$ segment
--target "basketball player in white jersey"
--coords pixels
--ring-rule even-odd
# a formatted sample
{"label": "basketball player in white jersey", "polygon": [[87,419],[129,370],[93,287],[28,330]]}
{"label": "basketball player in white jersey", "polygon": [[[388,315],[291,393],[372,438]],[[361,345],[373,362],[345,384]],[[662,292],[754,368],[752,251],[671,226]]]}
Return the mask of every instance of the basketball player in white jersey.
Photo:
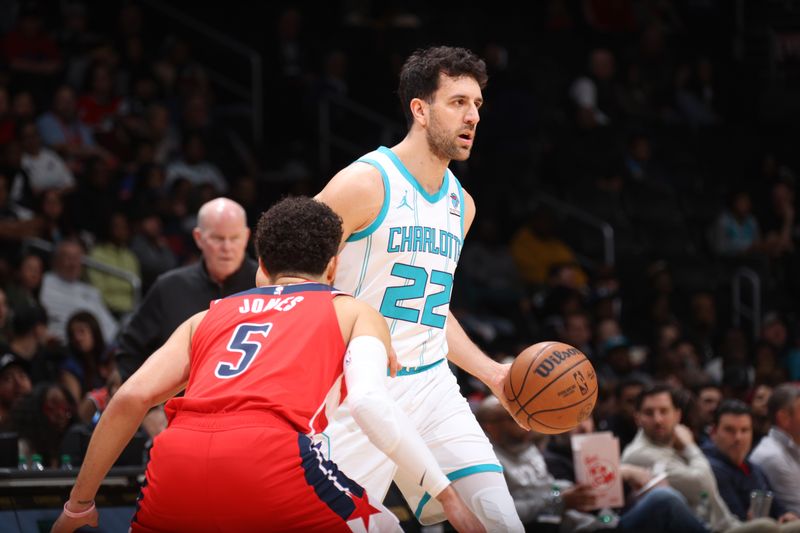
{"label": "basketball player in white jersey", "polygon": [[[406,410],[456,490],[489,531],[523,531],[499,463],[448,366],[447,359],[481,380],[499,397],[510,365],[501,365],[485,355],[469,338],[449,311],[453,279],[464,238],[475,216],[475,203],[448,168],[451,160],[466,160],[470,154],[483,101],[481,90],[487,80],[485,63],[465,48],[434,47],[417,51],[406,60],[400,75],[399,94],[409,126],[408,135],[397,145],[368,153],[335,175],[317,197],[342,216],[344,228],[337,287],[373,305],[387,319],[400,368],[396,377],[386,380],[393,398]],[[347,412],[346,402],[326,431],[330,458],[374,495],[384,497],[393,478],[421,524],[431,524],[445,520],[440,505],[421,488],[419,479],[410,479],[368,441]]]}

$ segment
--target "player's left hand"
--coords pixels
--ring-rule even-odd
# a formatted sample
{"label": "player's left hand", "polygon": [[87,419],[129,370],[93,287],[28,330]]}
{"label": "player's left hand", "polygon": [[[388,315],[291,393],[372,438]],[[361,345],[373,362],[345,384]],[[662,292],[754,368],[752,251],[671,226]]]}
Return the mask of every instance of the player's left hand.
{"label": "player's left hand", "polygon": [[398,371],[400,370],[401,366],[398,361],[396,353],[392,345],[389,350],[388,356],[390,377],[396,377]]}
{"label": "player's left hand", "polygon": [[80,528],[87,525],[93,527],[98,527],[98,522],[99,516],[96,507],[89,515],[79,518],[71,518],[66,516],[63,511],[53,525],[50,533],[71,533]]}

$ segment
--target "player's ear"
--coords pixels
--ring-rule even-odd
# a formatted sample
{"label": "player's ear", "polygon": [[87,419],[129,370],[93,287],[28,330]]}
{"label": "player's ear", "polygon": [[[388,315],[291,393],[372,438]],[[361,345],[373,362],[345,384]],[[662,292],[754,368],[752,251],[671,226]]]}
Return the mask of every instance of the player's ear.
{"label": "player's ear", "polygon": [[411,112],[415,122],[419,122],[423,126],[427,125],[428,119],[428,104],[423,99],[417,98],[413,98],[409,104]]}
{"label": "player's ear", "polygon": [[335,278],[336,273],[338,266],[338,255],[332,256],[327,265],[323,276],[327,284],[333,285]]}
{"label": "player's ear", "polygon": [[270,284],[270,277],[260,257],[258,260],[258,267],[255,278],[255,283],[256,287],[265,286]]}

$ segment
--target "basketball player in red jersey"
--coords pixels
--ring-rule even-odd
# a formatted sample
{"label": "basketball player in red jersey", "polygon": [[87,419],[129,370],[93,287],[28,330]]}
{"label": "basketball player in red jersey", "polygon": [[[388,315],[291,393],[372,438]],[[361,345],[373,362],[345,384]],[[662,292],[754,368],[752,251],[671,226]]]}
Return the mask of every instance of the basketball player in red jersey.
{"label": "basketball player in red jersey", "polygon": [[[308,198],[283,199],[260,218],[256,236],[260,264],[257,288],[213,302],[208,310],[187,319],[117,392],[94,431],[81,471],[53,531],[59,533],[99,522],[93,500],[99,485],[151,406],[167,401],[168,428],[156,438],[131,528],[133,532],[170,531],[398,531],[398,520],[324,457],[310,438],[322,431],[336,406],[347,396],[355,419],[372,441],[441,502],[452,525],[461,532],[485,530],[454,490],[405,414],[391,400],[385,388],[389,333],[384,319],[367,305],[332,289],[342,231],[340,218],[325,205]],[[172,397],[184,388],[183,397]]]}

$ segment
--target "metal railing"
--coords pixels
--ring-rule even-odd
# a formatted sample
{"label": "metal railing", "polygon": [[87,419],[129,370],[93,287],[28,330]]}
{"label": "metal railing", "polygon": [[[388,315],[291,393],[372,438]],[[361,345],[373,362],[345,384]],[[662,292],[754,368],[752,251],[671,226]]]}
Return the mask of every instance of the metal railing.
{"label": "metal railing", "polygon": [[608,223],[570,204],[557,199],[545,193],[538,193],[535,199],[533,199],[531,207],[535,207],[539,202],[546,204],[551,207],[557,209],[559,215],[565,215],[578,221],[586,225],[599,232],[603,240],[603,260],[605,265],[612,267],[615,265],[615,237],[613,227]]}
{"label": "metal railing", "polygon": [[250,75],[249,86],[233,79],[220,72],[205,65],[214,82],[232,94],[249,102],[249,111],[254,144],[259,147],[263,139],[263,78],[262,57],[256,50],[223,33],[211,26],[190,16],[186,13],[157,0],[143,0],[144,4],[185,27],[196,32],[222,46],[243,57],[250,64]]}
{"label": "metal railing", "polygon": [[333,130],[331,117],[333,110],[338,108],[345,112],[352,114],[378,127],[379,131],[378,139],[379,143],[385,146],[389,146],[402,137],[403,131],[398,124],[384,116],[348,98],[337,95],[328,95],[319,101],[319,161],[320,171],[326,176],[331,170],[331,149],[335,147],[342,150],[355,157],[362,155],[366,149],[373,149],[360,146],[348,139],[336,134]]}
{"label": "metal railing", "polygon": [[[137,307],[141,299],[141,279],[137,276],[129,272],[96,260],[90,257],[83,255],[81,261],[84,267],[93,269],[123,280],[131,285],[133,301],[133,309]],[[24,248],[33,248],[52,254],[55,248],[54,244],[48,241],[38,238],[30,238],[23,241]]]}
{"label": "metal railing", "polygon": [[[761,307],[761,281],[758,273],[751,269],[746,267],[740,267],[734,272],[732,282],[732,319],[734,327],[739,327],[743,318],[750,319],[752,326],[753,338],[757,338],[760,333],[762,312]],[[751,303],[749,304],[743,300],[743,281],[749,282],[751,290]]]}

